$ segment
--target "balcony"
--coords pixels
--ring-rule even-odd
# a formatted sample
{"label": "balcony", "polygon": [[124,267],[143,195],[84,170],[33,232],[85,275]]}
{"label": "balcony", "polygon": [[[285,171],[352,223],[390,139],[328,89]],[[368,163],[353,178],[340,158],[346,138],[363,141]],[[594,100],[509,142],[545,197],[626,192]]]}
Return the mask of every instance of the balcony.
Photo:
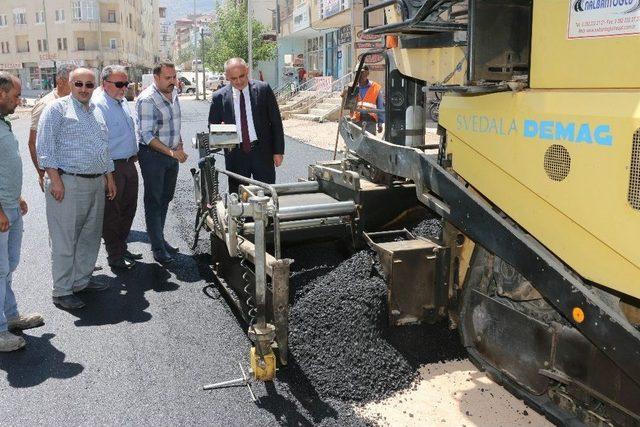
{"label": "balcony", "polygon": [[100,23],[100,27],[101,31],[108,32],[119,32],[121,28],[121,23],[116,21],[112,21],[102,20]]}

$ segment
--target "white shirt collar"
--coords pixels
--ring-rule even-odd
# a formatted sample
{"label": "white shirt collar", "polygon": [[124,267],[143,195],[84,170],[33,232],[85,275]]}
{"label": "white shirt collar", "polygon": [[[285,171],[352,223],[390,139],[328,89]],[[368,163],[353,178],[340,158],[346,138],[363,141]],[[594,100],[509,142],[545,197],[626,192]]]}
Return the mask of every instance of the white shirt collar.
{"label": "white shirt collar", "polygon": [[[248,83],[242,91],[245,95],[246,97],[249,93],[249,85]],[[240,92],[241,91],[234,87],[232,87],[234,95],[239,96]]]}

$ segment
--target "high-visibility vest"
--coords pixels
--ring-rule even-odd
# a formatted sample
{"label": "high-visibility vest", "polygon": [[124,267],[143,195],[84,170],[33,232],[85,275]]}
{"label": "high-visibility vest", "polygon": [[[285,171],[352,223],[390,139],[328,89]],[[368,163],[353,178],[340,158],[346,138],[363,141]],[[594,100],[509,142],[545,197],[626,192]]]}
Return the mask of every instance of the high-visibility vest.
{"label": "high-visibility vest", "polygon": [[[365,94],[364,98],[360,99],[360,92],[358,87],[357,104],[357,109],[360,110],[373,110],[377,109],[377,99],[381,89],[381,86],[377,83],[369,80],[370,85]],[[359,111],[355,111],[352,118],[356,122],[361,122],[361,115]],[[370,115],[374,121],[378,122],[378,115],[374,112],[369,113],[363,113]]]}

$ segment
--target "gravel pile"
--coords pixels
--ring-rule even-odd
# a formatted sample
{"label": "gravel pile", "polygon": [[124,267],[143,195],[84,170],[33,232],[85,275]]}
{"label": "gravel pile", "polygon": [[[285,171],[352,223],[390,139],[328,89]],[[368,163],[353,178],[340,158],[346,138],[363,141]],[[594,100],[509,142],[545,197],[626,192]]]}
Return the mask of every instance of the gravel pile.
{"label": "gravel pile", "polygon": [[374,253],[364,249],[345,261],[327,274],[316,279],[311,287],[292,307],[290,317],[290,347],[296,362],[304,372],[320,396],[353,401],[367,400],[381,397],[395,390],[407,387],[417,375],[415,369],[383,336],[386,320],[386,284],[376,270]]}
{"label": "gravel pile", "polygon": [[440,219],[436,218],[430,218],[422,221],[410,230],[416,237],[425,237],[435,239],[439,239],[442,229]]}
{"label": "gravel pile", "polygon": [[[330,247],[312,247],[293,251],[289,255],[295,259],[291,283],[293,302],[290,313],[290,348],[293,362],[303,372],[320,397],[352,401],[367,401],[380,399],[409,386],[418,375],[417,367],[424,363],[461,358],[465,354],[455,331],[449,331],[445,323],[438,325],[422,325],[394,328],[387,327],[386,284],[381,275],[376,255],[372,250],[363,250],[346,259]],[[441,228],[438,219],[425,219],[410,230],[418,236],[439,237]]]}

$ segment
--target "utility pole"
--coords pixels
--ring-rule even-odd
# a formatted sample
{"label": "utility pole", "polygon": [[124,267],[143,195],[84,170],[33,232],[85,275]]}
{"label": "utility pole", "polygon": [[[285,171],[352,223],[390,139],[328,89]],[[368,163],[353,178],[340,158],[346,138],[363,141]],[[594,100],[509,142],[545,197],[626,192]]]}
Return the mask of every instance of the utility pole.
{"label": "utility pole", "polygon": [[199,89],[198,66],[197,42],[198,39],[197,37],[196,18],[196,0],[194,0],[193,5],[193,18],[192,25],[194,36],[194,61],[195,71],[195,100],[199,100]]}
{"label": "utility pole", "polygon": [[204,60],[205,58],[205,53],[204,36],[205,30],[204,26],[200,27],[201,46],[202,70],[202,86],[203,100],[207,100],[206,93],[206,76]]}
{"label": "utility pole", "polygon": [[247,14],[248,36],[248,58],[249,74],[249,78],[252,78],[253,63],[252,38],[253,40],[252,29],[252,19],[251,0],[247,0]]}
{"label": "utility pole", "polygon": [[[44,17],[45,33],[45,37],[47,41],[47,52],[50,52],[51,43],[49,43],[49,34],[48,30],[47,13],[46,9],[45,0],[42,0],[42,5]],[[51,87],[56,87],[56,81],[57,69],[56,62],[57,61],[53,60],[54,70],[54,74],[52,78],[52,82]]]}

